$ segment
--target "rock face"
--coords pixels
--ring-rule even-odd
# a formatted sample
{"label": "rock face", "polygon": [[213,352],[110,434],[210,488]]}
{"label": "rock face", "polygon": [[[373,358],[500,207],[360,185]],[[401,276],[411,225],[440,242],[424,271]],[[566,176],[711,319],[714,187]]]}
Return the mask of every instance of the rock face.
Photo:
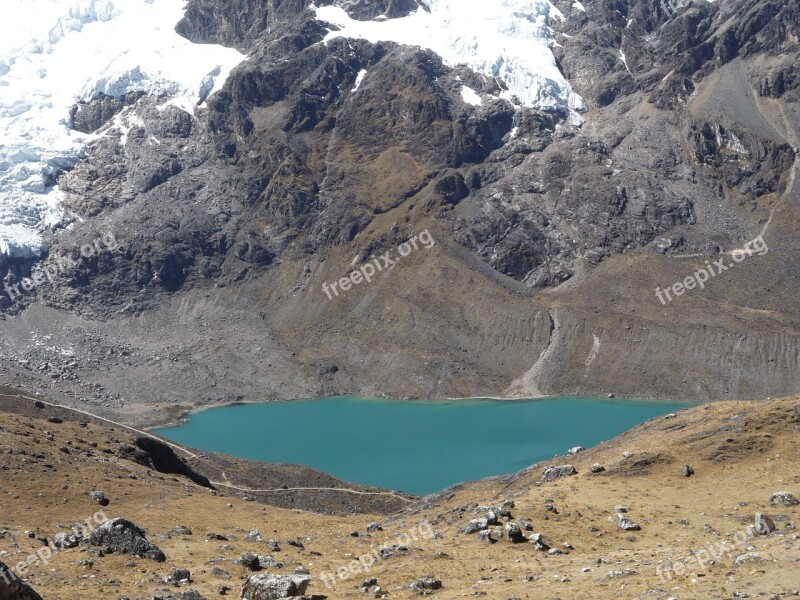
{"label": "rock face", "polygon": [[0,562],[0,600],[42,600],[41,596],[37,593],[29,586],[19,579],[17,579],[15,575],[4,563]]}
{"label": "rock face", "polygon": [[[731,272],[662,306],[654,294],[759,235],[766,223],[796,222],[786,212],[797,192],[798,27],[794,2],[747,0],[719,2],[587,1],[584,13],[569,0],[554,0],[566,18],[550,21],[558,67],[591,109],[584,127],[573,125],[562,113],[520,107],[503,98],[502,84],[419,48],[359,39],[324,39],[329,29],[302,0],[270,2],[191,0],[177,30],[195,43],[214,42],[236,47],[250,56],[194,115],[149,96],[100,97],[72,112],[72,127],[84,132],[108,127],[87,146],[85,159],[57,180],[77,226],[54,231],[43,267],[57,269],[58,277],[17,300],[0,294],[0,310],[15,314],[41,299],[79,331],[74,368],[107,373],[101,392],[89,394],[60,367],[41,373],[18,362],[41,354],[23,327],[10,331],[8,364],[32,380],[116,410],[124,397],[157,398],[165,405],[191,396],[216,401],[257,394],[286,398],[354,391],[400,396],[533,395],[568,389],[598,395],[704,398],[775,396],[800,390],[800,374],[789,358],[800,350],[794,295],[757,294],[779,276],[791,282],[795,229],[767,229],[784,252],[754,256]],[[417,251],[396,274],[329,302],[320,287],[350,271],[350,263],[383,254],[428,227],[437,241],[435,251]],[[149,316],[126,340],[130,354],[97,357],[92,331],[71,318],[74,312],[96,320],[97,331],[113,337],[134,317]],[[415,0],[337,2],[354,18],[399,17],[416,8]],[[116,232],[121,247],[71,264],[65,258],[104,231]],[[407,312],[416,330],[386,328],[378,306]],[[3,284],[30,276],[31,260],[6,264]],[[221,369],[211,358],[221,342],[232,353],[231,369]],[[222,318],[207,299],[212,291],[238,318]],[[378,351],[366,358],[351,350],[377,338]],[[388,370],[380,357],[402,355],[402,363]],[[161,318],[180,306],[192,319]],[[760,304],[744,316],[729,307],[751,305],[754,297]],[[270,341],[262,354],[245,350],[264,338]],[[369,388],[375,371],[388,374],[379,387]],[[166,369],[160,351],[178,348]],[[534,296],[544,288],[555,296],[546,304]],[[482,101],[465,102],[465,85]],[[687,351],[663,341],[687,339]],[[480,294],[465,285],[480,281]],[[220,339],[207,341],[209,326]]]}
{"label": "rock face", "polygon": [[157,439],[147,436],[137,436],[135,440],[135,447],[123,447],[120,452],[121,457],[132,460],[162,473],[176,474],[184,476],[204,487],[213,488],[208,478],[194,471],[184,460],[177,456],[171,447]]}
{"label": "rock face", "polygon": [[155,545],[147,541],[144,531],[129,521],[123,518],[118,518],[106,521],[97,527],[89,537],[90,544],[103,547],[111,551],[154,560],[161,562],[166,560],[164,553]]}
{"label": "rock face", "polygon": [[249,576],[242,586],[241,598],[245,600],[275,600],[292,597],[303,596],[312,578],[305,575],[284,575],[262,574]]}

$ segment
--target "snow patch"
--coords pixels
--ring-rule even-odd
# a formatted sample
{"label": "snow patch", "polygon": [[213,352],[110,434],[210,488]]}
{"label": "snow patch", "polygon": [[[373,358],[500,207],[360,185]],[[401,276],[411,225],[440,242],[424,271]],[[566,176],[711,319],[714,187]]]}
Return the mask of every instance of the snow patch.
{"label": "snow patch", "polygon": [[[0,32],[0,254],[25,257],[40,256],[45,249],[40,228],[57,224],[63,218],[60,206],[63,195],[54,184],[59,171],[74,166],[81,157],[84,144],[95,137],[70,130],[69,111],[76,102],[91,100],[102,93],[117,96],[134,91],[172,95],[178,104],[190,113],[224,82],[232,68],[246,58],[235,50],[209,44],[193,44],[173,31],[184,12],[184,0],[4,0]],[[124,138],[129,124],[118,122]]]}
{"label": "snow patch", "polygon": [[474,90],[467,86],[462,86],[461,91],[461,96],[464,102],[473,106],[482,106],[482,100],[478,94]]}
{"label": "snow patch", "polygon": [[356,80],[354,86],[351,90],[351,92],[354,92],[358,90],[364,79],[367,74],[367,70],[361,69],[357,75]]}
{"label": "snow patch", "polygon": [[339,37],[360,38],[373,42],[388,41],[429,49],[438,54],[449,66],[466,65],[476,72],[503,80],[508,88],[501,96],[515,104],[546,111],[562,111],[571,113],[571,121],[578,125],[583,119],[576,113],[586,109],[583,100],[575,93],[557,66],[551,47],[555,43],[552,29],[548,25],[549,18],[564,20],[563,14],[547,0],[427,0],[429,11],[420,9],[406,17],[376,21],[359,21],[353,19],[339,6],[313,7],[319,20],[334,26],[324,41]]}

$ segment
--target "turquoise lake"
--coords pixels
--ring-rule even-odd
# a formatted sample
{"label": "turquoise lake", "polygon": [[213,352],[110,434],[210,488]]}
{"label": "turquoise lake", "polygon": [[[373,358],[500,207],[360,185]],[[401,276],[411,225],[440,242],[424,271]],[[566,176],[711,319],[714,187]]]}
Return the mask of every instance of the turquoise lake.
{"label": "turquoise lake", "polygon": [[455,483],[514,472],[578,446],[591,447],[651,418],[673,412],[692,404],[579,398],[554,398],[525,401],[390,401],[340,397],[315,400],[226,406],[192,414],[186,423],[155,431],[166,438],[191,447],[259,461],[308,465],[347,481],[419,494],[433,493]]}

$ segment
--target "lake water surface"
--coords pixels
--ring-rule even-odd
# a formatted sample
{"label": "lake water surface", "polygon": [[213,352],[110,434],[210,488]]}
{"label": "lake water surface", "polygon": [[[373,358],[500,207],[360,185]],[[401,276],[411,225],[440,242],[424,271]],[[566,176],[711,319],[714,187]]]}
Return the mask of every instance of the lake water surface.
{"label": "lake water surface", "polygon": [[166,438],[196,448],[259,461],[308,465],[347,481],[421,494],[434,492],[455,483],[515,472],[579,445],[589,448],[651,418],[679,410],[692,404],[577,398],[554,398],[525,401],[468,400],[464,401],[391,401],[340,397],[317,400],[225,406],[192,414],[185,424],[155,431]]}

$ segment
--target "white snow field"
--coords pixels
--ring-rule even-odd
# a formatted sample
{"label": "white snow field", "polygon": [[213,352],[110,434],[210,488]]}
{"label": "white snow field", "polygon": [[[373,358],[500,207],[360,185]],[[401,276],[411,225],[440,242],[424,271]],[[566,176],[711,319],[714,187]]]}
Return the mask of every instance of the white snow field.
{"label": "white snow field", "polygon": [[[564,20],[563,14],[547,0],[424,0],[431,12],[421,9],[406,17],[392,19],[380,18],[370,21],[353,20],[342,8],[334,6],[315,7],[317,19],[335,26],[326,37],[326,41],[338,37],[362,38],[372,42],[389,41],[430,49],[436,53],[450,66],[465,65],[478,73],[501,79],[509,89],[501,96],[524,106],[547,111],[562,110],[569,113],[573,122],[579,124],[583,119],[576,113],[586,108],[582,98],[575,93],[559,69],[551,49],[555,42],[553,33],[548,24],[551,18]],[[476,94],[464,90],[464,100],[477,106]]]}
{"label": "white snow field", "polygon": [[102,93],[118,96],[133,91],[170,95],[175,103],[190,112],[224,82],[232,68],[246,58],[237,51],[222,46],[193,44],[173,31],[184,12],[184,0],[4,0],[0,31],[0,256],[31,257],[44,252],[41,230],[62,220],[60,205],[62,194],[53,183],[58,170],[76,163],[89,136],[69,130],[69,110],[78,100],[89,100]]}

